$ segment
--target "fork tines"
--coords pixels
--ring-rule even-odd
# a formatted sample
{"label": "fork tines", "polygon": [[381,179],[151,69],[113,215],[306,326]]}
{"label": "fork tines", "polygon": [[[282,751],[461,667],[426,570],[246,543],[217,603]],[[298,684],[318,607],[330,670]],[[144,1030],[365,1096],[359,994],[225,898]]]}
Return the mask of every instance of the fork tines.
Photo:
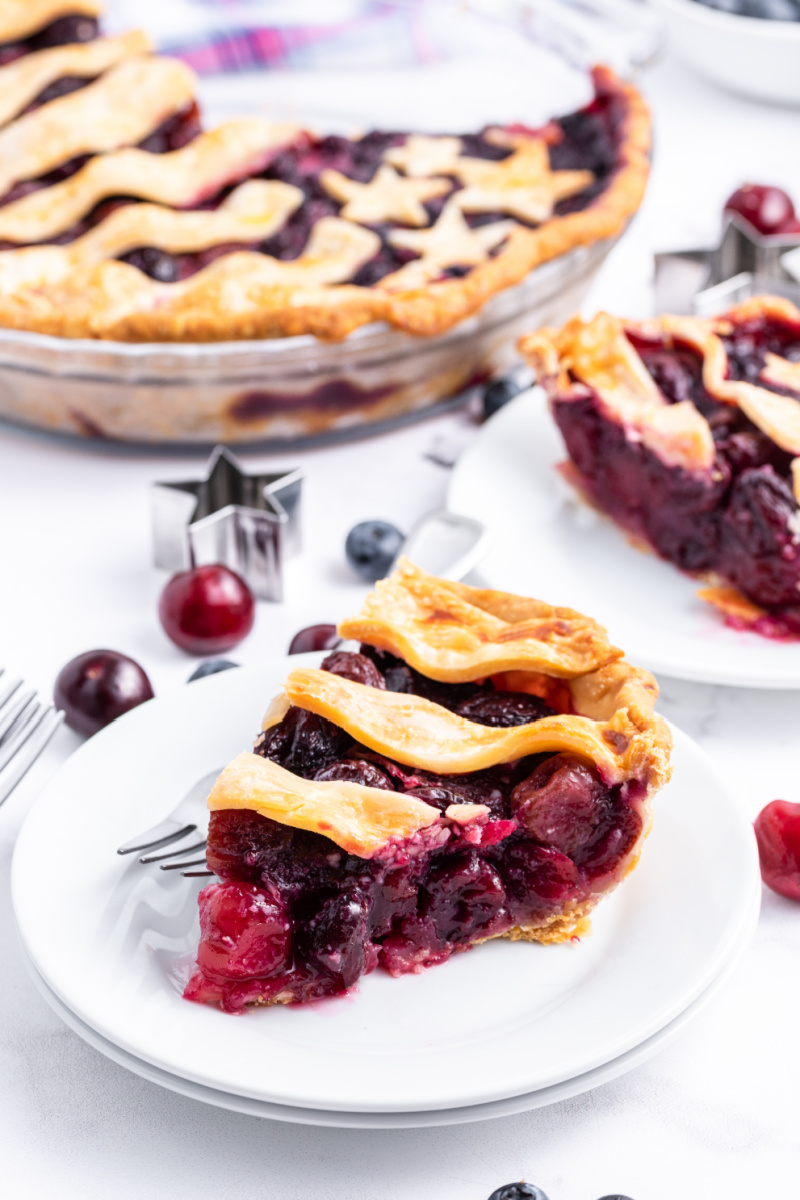
{"label": "fork tines", "polygon": [[64,714],[50,705],[42,705],[33,689],[27,689],[20,678],[12,678],[0,667],[0,805],[4,802],[42,752],[63,720]]}

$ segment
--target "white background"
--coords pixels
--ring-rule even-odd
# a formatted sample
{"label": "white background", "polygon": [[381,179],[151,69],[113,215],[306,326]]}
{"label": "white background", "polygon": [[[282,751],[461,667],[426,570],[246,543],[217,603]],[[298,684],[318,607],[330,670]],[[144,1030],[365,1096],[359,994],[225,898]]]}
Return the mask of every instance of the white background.
{"label": "white background", "polygon": [[[175,1096],[130,1075],[86,1046],[51,1014],[26,977],[15,943],[8,897],[8,867],[17,830],[38,789],[79,741],[66,730],[0,813],[0,1112],[0,1167],[5,1195],[79,1200],[213,1197],[219,1200],[484,1200],[496,1186],[523,1177],[540,1184],[553,1200],[590,1200],[615,1191],[639,1200],[738,1200],[795,1196],[800,1175],[797,1004],[800,988],[800,909],[768,892],[757,938],[736,978],[669,1050],[626,1077],[577,1099],[522,1116],[453,1129],[360,1133],[291,1127],[227,1113]],[[154,603],[165,578],[150,566],[147,484],[197,473],[203,459],[90,448],[4,427],[0,432],[0,658],[48,694],[57,670],[72,654],[105,645],[133,654],[147,669],[158,693],[181,685],[194,664],[168,643],[158,627]],[[700,244],[715,237],[722,200],[743,179],[779,183],[800,199],[800,115],[722,95],[668,58],[642,79],[656,122],[656,168],[644,207],[627,237],[607,263],[586,307],[646,314],[651,251]],[[425,457],[435,439],[452,444],[472,437],[474,428],[463,414],[342,448],[289,455],[282,462],[307,468],[306,554],[289,568],[286,604],[260,606],[256,630],[232,657],[250,663],[284,652],[292,632],[309,622],[335,620],[355,607],[364,591],[343,564],[343,537],[355,521],[376,515],[405,527],[443,500],[448,472]],[[797,801],[798,694],[728,690],[662,679],[662,710],[710,751],[748,817],[777,795]],[[42,862],[42,885],[58,903],[58,879],[70,863]],[[248,455],[250,467],[279,463],[277,456]]]}

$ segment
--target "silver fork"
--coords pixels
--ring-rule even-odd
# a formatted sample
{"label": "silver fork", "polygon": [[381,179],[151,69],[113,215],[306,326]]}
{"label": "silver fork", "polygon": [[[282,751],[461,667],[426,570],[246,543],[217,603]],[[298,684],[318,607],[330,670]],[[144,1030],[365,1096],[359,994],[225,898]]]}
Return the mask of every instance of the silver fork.
{"label": "silver fork", "polygon": [[34,689],[27,689],[21,678],[11,678],[4,669],[0,667],[0,805],[4,802],[40,755],[63,720],[64,714],[51,704],[43,705]]}
{"label": "silver fork", "polygon": [[[219,774],[217,770],[200,779],[186,794],[170,815],[160,823],[132,838],[116,850],[119,855],[141,854],[137,861],[142,864],[159,863],[160,869],[168,871],[199,867],[204,868],[199,870],[181,870],[181,874],[186,877],[209,876],[215,874],[207,868],[205,853],[208,824],[208,812],[205,802],[212,785]],[[186,856],[201,852],[201,856],[187,861]]]}

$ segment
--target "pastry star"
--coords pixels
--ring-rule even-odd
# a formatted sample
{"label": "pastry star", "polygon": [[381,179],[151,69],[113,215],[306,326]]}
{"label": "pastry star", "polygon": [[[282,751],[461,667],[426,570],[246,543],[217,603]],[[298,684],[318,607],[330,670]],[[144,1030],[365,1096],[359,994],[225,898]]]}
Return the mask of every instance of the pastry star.
{"label": "pastry star", "polygon": [[540,223],[550,217],[557,201],[584,191],[594,180],[594,174],[586,170],[554,171],[550,169],[548,149],[544,139],[528,139],[507,158],[499,162],[463,156],[455,166],[453,171],[465,186],[457,195],[457,203],[466,212],[504,211],[531,223]]}
{"label": "pastry star", "polygon": [[416,252],[421,256],[383,279],[379,285],[386,290],[407,289],[424,286],[428,281],[441,275],[443,269],[450,266],[476,265],[486,260],[491,250],[507,236],[516,223],[509,220],[488,224],[473,230],[467,224],[455,198],[448,201],[434,226],[424,231],[392,230],[387,237],[391,244]]}
{"label": "pastry star", "polygon": [[454,169],[462,148],[461,138],[455,137],[433,137],[421,135],[410,135],[403,145],[388,149],[383,156],[385,161],[402,170],[410,177],[428,177],[441,173],[451,173]]}
{"label": "pastry star", "polygon": [[396,221],[406,225],[417,226],[428,225],[428,216],[421,202],[449,191],[453,183],[445,178],[415,179],[402,177],[389,164],[382,164],[369,184],[359,183],[332,169],[324,170],[320,176],[321,183],[329,194],[344,205],[340,215],[346,219],[364,224],[373,224],[389,221]]}

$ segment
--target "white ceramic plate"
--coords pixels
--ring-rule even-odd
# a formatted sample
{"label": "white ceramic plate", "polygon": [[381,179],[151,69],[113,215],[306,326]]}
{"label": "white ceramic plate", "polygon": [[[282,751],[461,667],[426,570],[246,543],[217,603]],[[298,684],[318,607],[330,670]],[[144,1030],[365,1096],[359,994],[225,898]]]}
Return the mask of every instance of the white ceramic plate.
{"label": "white ceramic plate", "polygon": [[683,1028],[721,989],[738,966],[748,947],[758,919],[761,897],[761,885],[752,891],[750,919],[730,959],[705,991],[677,1017],[660,1031],[609,1063],[569,1080],[526,1094],[483,1104],[417,1112],[352,1112],[305,1108],[271,1103],[212,1089],[162,1070],[126,1052],[98,1034],[74,1015],[45,983],[22,947],[22,953],[34,984],[44,999],[69,1027],[90,1045],[121,1066],[149,1081],[196,1100],[229,1110],[263,1118],[307,1125],[360,1129],[411,1128],[468,1123],[517,1114],[573,1097],[615,1079],[643,1063],[666,1047]]}
{"label": "white ceramic plate", "polygon": [[[143,705],[85,744],[64,766],[29,815],[17,843],[12,878],[14,907],[23,943],[46,984],[77,1018],[119,1049],[173,1075],[213,1089],[275,1104],[351,1112],[417,1112],[486,1103],[551,1086],[607,1064],[662,1030],[703,993],[730,958],[750,919],[757,868],[754,839],[702,753],[686,736],[676,732],[675,777],[658,799],[655,826],[637,871],[596,914],[594,935],[578,944],[546,948],[523,943],[493,942],[420,975],[394,979],[376,971],[351,997],[302,1008],[260,1010],[237,1018],[181,1000],[180,984],[190,967],[197,936],[195,881],[119,861],[114,848],[167,814],[194,782],[245,747],[292,663],[286,660],[217,675]],[[53,863],[63,864],[52,892]]]}
{"label": "white ceramic plate", "polygon": [[800,642],[787,644],[727,628],[719,614],[696,596],[701,585],[665,561],[635,548],[612,522],[581,501],[555,470],[567,457],[561,437],[539,388],[519,396],[488,421],[454,468],[448,495],[448,508],[481,521],[491,533],[492,549],[480,568],[480,575],[494,588],[535,596],[588,613],[607,626],[612,642],[621,646],[630,660],[663,674],[689,680],[749,687],[800,688]]}

